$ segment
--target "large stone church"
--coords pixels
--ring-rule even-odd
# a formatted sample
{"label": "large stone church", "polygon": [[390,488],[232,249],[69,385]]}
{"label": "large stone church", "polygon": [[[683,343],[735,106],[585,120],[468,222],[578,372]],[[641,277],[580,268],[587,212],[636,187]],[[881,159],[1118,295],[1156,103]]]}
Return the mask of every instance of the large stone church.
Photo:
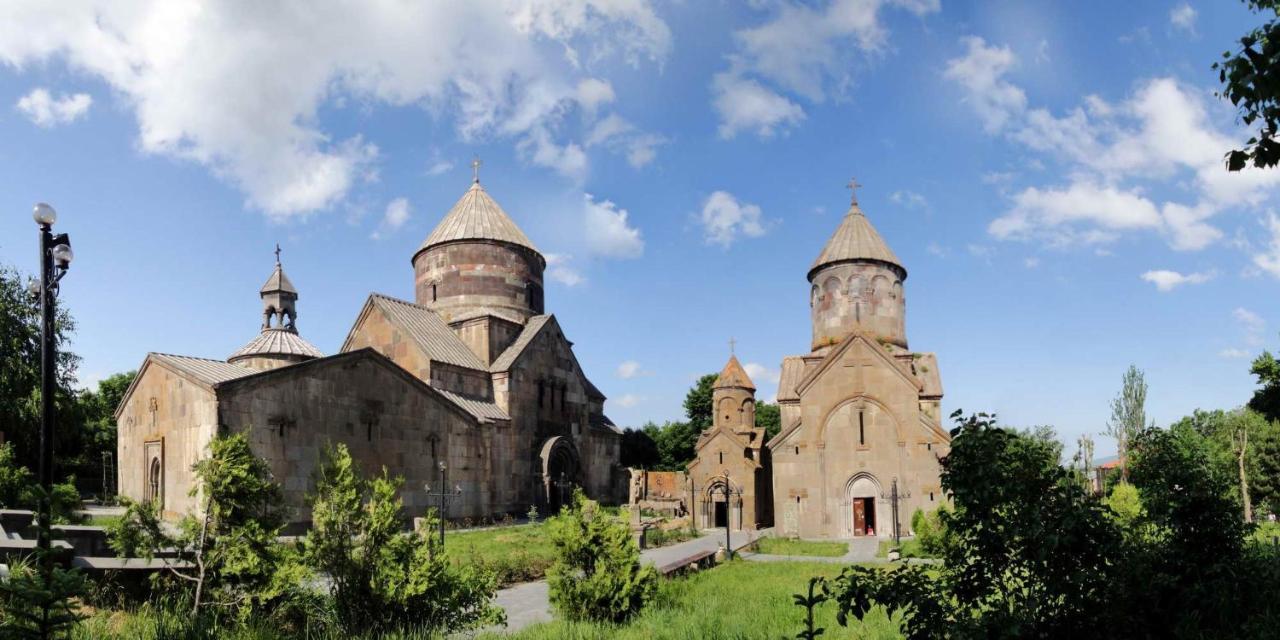
{"label": "large stone church", "polygon": [[763,430],[754,426],[755,386],[733,356],[718,377],[713,393],[714,423],[699,437],[696,461],[688,466],[694,515],[702,525],[752,529],[773,525],[780,535],[814,538],[889,537],[894,534],[895,508],[900,533],[907,536],[914,509],[932,510],[942,503],[939,457],[947,453],[951,437],[940,425],[941,383],[935,354],[909,350],[905,328],[905,268],[867,219],[855,197],[842,221],[807,273],[813,333],[809,353],[783,359],[777,399],[781,415],[781,432],[762,444]]}
{"label": "large stone church", "polygon": [[544,309],[543,278],[546,259],[476,179],[412,257],[416,300],[406,301],[375,293],[366,300],[337,354],[326,356],[301,336],[297,320],[299,293],[278,261],[260,293],[264,310],[259,334],[225,360],[148,353],[116,413],[120,493],[135,500],[157,500],[169,516],[195,511],[193,464],[207,454],[208,444],[217,434],[246,433],[256,454],[268,462],[298,523],[309,521],[305,498],[324,447],[344,442],[367,473],[386,470],[405,479],[401,495],[414,516],[437,503],[430,493],[460,491],[447,514],[453,518],[523,514],[532,506],[551,511],[577,486],[605,501],[618,501],[625,491],[626,473],[619,465],[620,432],[603,413],[605,397],[587,378],[557,320]]}

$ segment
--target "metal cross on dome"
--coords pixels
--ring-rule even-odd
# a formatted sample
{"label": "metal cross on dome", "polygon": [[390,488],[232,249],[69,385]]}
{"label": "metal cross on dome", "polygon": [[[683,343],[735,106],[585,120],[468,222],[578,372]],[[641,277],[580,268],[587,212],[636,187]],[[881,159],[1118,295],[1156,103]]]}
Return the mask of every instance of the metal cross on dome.
{"label": "metal cross on dome", "polygon": [[478,156],[474,156],[471,166],[473,170],[473,182],[477,183],[479,182],[478,175],[479,169],[482,163]]}
{"label": "metal cross on dome", "polygon": [[281,251],[280,244],[276,243],[274,252],[277,265],[280,265],[280,257]]}
{"label": "metal cross on dome", "polygon": [[857,203],[856,190],[864,185],[857,182],[856,178],[851,178],[846,187],[851,190],[851,203],[856,205]]}
{"label": "metal cross on dome", "polygon": [[735,352],[736,340],[732,336],[729,340],[729,345],[731,350],[731,354],[732,356]]}

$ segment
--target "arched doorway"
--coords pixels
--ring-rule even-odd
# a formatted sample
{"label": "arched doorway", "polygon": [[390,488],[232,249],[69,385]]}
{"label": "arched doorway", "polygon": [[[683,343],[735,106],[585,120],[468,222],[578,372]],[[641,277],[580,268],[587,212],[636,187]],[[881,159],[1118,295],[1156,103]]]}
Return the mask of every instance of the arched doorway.
{"label": "arched doorway", "polygon": [[881,525],[878,509],[879,498],[881,494],[879,483],[871,474],[861,473],[851,478],[846,485],[844,508],[844,531],[851,537],[878,536]]}
{"label": "arched doorway", "polygon": [[726,479],[722,476],[713,479],[703,491],[701,498],[701,520],[703,528],[722,528],[727,525],[732,529],[740,529],[742,525],[742,506],[741,491],[730,481],[728,485],[729,491],[725,492],[726,484]]}
{"label": "arched doorway", "polygon": [[158,503],[163,510],[164,502],[164,478],[163,441],[144,442],[143,491],[144,501]]}
{"label": "arched doorway", "polygon": [[576,448],[570,439],[562,436],[547,439],[540,451],[540,459],[542,471],[542,500],[547,509],[547,515],[558,513],[562,507],[570,503],[575,489],[582,486],[581,468],[580,459]]}

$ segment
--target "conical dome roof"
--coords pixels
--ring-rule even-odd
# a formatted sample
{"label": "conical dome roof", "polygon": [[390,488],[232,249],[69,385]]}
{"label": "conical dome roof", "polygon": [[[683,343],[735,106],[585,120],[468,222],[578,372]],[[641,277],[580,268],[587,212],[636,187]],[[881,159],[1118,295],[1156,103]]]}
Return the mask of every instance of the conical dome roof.
{"label": "conical dome roof", "polygon": [[495,200],[486,192],[477,180],[451,209],[419,248],[419,253],[433,246],[459,240],[492,240],[510,243],[538,252],[539,251]]}
{"label": "conical dome roof", "polygon": [[754,391],[756,388],[745,370],[735,356],[731,355],[729,360],[715,382],[712,388],[721,388],[732,387],[745,388]]}
{"label": "conical dome roof", "polygon": [[294,294],[296,296],[298,292],[287,276],[283,272],[281,264],[278,261],[272,274],[260,290],[261,294],[281,292]]}
{"label": "conical dome roof", "polygon": [[840,225],[827,243],[809,271],[810,276],[821,267],[830,264],[851,261],[877,261],[894,265],[906,272],[905,268],[867,218],[855,199]]}
{"label": "conical dome roof", "polygon": [[266,328],[256,337],[229,357],[227,361],[233,363],[240,359],[258,356],[286,356],[306,359],[323,357],[322,352],[290,328]]}

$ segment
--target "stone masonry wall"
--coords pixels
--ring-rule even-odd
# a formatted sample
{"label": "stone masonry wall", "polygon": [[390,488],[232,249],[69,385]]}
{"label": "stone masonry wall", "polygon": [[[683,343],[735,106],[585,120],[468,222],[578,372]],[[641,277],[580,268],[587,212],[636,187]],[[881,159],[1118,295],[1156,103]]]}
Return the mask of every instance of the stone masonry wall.
{"label": "stone masonry wall", "polygon": [[489,313],[507,316],[522,323],[530,316],[543,313],[543,261],[537,254],[525,248],[492,241],[475,240],[433,246],[414,257],[416,302],[437,311],[449,323]]}

